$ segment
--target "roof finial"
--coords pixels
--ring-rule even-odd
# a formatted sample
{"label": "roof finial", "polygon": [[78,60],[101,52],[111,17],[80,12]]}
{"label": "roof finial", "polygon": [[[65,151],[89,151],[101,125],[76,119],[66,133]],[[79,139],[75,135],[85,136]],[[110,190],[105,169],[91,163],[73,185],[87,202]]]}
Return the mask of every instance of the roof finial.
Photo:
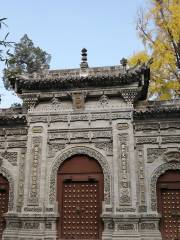
{"label": "roof finial", "polygon": [[87,49],[85,48],[84,47],[81,51],[81,62],[80,67],[83,68],[88,68],[87,55]]}

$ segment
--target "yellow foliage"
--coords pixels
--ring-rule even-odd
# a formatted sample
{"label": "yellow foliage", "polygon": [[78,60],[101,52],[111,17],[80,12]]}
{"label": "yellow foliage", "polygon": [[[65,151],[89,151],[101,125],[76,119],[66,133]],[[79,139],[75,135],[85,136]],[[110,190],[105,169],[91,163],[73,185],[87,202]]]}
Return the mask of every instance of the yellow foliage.
{"label": "yellow foliage", "polygon": [[142,65],[143,63],[147,63],[149,61],[149,57],[147,53],[144,51],[140,51],[142,52],[139,52],[135,54],[128,60],[128,64],[131,66]]}
{"label": "yellow foliage", "polygon": [[148,50],[150,52],[150,56],[147,55],[146,51],[142,51],[132,56],[129,60],[129,66],[140,64],[146,62],[151,58],[153,59],[151,66],[151,79],[150,92],[153,94],[158,94],[159,98],[164,100],[176,95],[180,90],[180,79],[177,73],[178,69],[180,69],[180,0],[149,0],[151,6],[149,11],[145,13],[142,11],[138,14],[137,27],[138,32],[140,37]]}

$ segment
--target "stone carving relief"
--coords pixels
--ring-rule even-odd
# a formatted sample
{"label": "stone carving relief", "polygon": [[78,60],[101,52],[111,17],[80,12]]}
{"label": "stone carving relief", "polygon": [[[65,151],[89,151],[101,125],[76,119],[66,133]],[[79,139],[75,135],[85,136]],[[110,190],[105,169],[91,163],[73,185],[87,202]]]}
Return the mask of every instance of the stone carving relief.
{"label": "stone carving relief", "polygon": [[122,134],[118,136],[119,138],[119,177],[119,197],[120,205],[123,206],[127,206],[131,205],[130,187],[129,172],[129,156],[128,139],[128,135],[126,134]]}
{"label": "stone carving relief", "polygon": [[106,159],[104,158],[105,157],[95,150],[84,146],[80,147],[79,146],[77,147],[71,148],[65,151],[59,156],[56,158],[54,163],[52,167],[50,178],[50,183],[49,190],[50,188],[49,196],[49,200],[50,204],[53,204],[56,199],[56,182],[57,172],[59,167],[65,160],[74,155],[79,154],[85,154],[97,160],[101,166],[104,174],[104,200],[106,204],[110,204],[111,184],[111,176],[109,166]]}
{"label": "stone carving relief", "polygon": [[165,136],[167,137],[162,137],[162,143],[180,143],[180,136]]}
{"label": "stone carving relief", "polygon": [[58,151],[60,151],[65,148],[65,144],[60,143],[56,142],[54,143],[49,143],[48,148],[48,156],[49,158],[53,158]]}
{"label": "stone carving relief", "polygon": [[156,229],[156,224],[154,223],[141,223],[140,225],[140,229],[143,230],[152,230]]}
{"label": "stone carving relief", "polygon": [[[90,121],[102,120],[107,120],[126,119],[131,119],[132,112],[108,112],[110,113],[104,112],[100,112],[102,113],[88,113],[90,114],[84,113],[76,114],[72,113],[66,114],[60,114],[52,116],[49,117],[49,121],[52,122],[58,122],[60,121],[67,122],[70,124],[71,121]],[[46,116],[32,116],[28,119],[30,119],[30,122],[34,123],[35,122],[46,122],[48,121],[48,117]]]}
{"label": "stone carving relief", "polygon": [[168,162],[166,163],[165,163],[161,165],[153,172],[150,184],[151,194],[151,208],[153,211],[157,211],[157,203],[156,188],[156,184],[159,177],[164,173],[169,170],[178,170],[176,169],[180,170],[180,162]]}
{"label": "stone carving relief", "polygon": [[112,142],[96,142],[95,145],[95,147],[103,150],[107,152],[107,155],[112,155],[113,147],[113,146]]}
{"label": "stone carving relief", "polygon": [[144,162],[144,154],[143,147],[139,146],[137,149],[137,169],[138,175],[137,173],[138,179],[139,195],[139,211],[142,212],[144,210],[146,210],[146,190],[145,179]]}
{"label": "stone carving relief", "polygon": [[109,103],[109,99],[106,95],[102,95],[99,100],[99,105],[103,107],[106,107]]}
{"label": "stone carving relief", "polygon": [[25,149],[22,149],[21,152],[19,167],[19,178],[18,193],[17,209],[18,212],[20,212],[23,204],[24,196],[24,186],[25,170],[25,153],[26,153]]}
{"label": "stone carving relief", "polygon": [[154,144],[158,142],[158,138],[156,137],[137,137],[136,140],[136,144]]}
{"label": "stone carving relief", "polygon": [[147,161],[148,163],[152,163],[158,159],[166,150],[165,148],[148,148],[147,151]]}
{"label": "stone carving relief", "polygon": [[38,205],[39,197],[39,187],[40,169],[40,162],[42,147],[42,137],[38,136],[36,137],[32,137],[32,152],[31,173],[30,186],[30,190],[28,203],[32,205]]}
{"label": "stone carving relief", "polygon": [[152,124],[148,123],[144,124],[140,123],[142,124],[136,124],[135,126],[135,130],[138,131],[144,131],[142,132],[147,131],[154,131],[152,130],[157,131],[158,131],[160,126],[159,125],[158,123],[150,123]]}
{"label": "stone carving relief", "polygon": [[71,94],[72,96],[73,104],[73,108],[79,110],[84,108],[86,94],[81,92],[75,92]]}
{"label": "stone carving relief", "polygon": [[111,139],[112,135],[112,130],[108,128],[100,128],[95,130],[88,129],[90,130],[73,130],[70,132],[69,130],[65,130],[63,131],[58,129],[54,129],[49,131],[49,140],[51,141],[56,140],[58,139],[61,144],[70,143],[91,142],[95,142],[96,139]]}
{"label": "stone carving relief", "polygon": [[133,103],[138,93],[138,90],[136,89],[122,89],[121,92],[120,92],[124,100],[127,102]]}
{"label": "stone carving relief", "polygon": [[117,229],[122,231],[126,231],[133,230],[135,229],[134,224],[128,224],[130,223],[122,224],[124,223],[120,223],[117,225]]}
{"label": "stone carving relief", "polygon": [[166,151],[163,157],[163,160],[166,162],[175,161],[179,161],[180,163],[180,152],[176,151],[168,151],[167,153]]}
{"label": "stone carving relief", "polygon": [[17,152],[9,152],[5,151],[7,152],[2,152],[0,153],[0,157],[1,157],[6,160],[14,166],[17,166],[17,154],[18,156]]}
{"label": "stone carving relief", "polygon": [[22,227],[27,230],[34,230],[39,229],[40,225],[40,223],[39,222],[31,221],[33,222],[27,221],[29,222],[24,221],[26,222],[23,222],[23,226]]}
{"label": "stone carving relief", "polygon": [[116,211],[119,212],[136,212],[136,209],[134,208],[128,207],[130,208],[125,207],[121,208],[117,207],[119,208],[116,208]]}
{"label": "stone carving relief", "polygon": [[26,141],[20,141],[16,142],[8,142],[8,148],[25,148],[26,146]]}
{"label": "stone carving relief", "polygon": [[8,170],[5,168],[1,166],[0,167],[0,174],[2,174],[6,179],[7,177],[7,179],[9,183],[9,197],[8,210],[11,211],[13,210],[14,202],[14,181],[9,171],[10,170]]}
{"label": "stone carving relief", "polygon": [[120,130],[125,130],[129,128],[129,127],[128,123],[118,123],[117,125],[117,129]]}

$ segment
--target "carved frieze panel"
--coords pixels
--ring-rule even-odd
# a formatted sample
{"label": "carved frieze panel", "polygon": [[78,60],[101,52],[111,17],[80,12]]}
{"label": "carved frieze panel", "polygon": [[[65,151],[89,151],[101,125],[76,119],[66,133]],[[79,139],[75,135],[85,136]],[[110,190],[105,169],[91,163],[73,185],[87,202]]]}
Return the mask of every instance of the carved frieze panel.
{"label": "carved frieze panel", "polygon": [[26,141],[18,141],[16,142],[8,142],[8,148],[26,148]]}
{"label": "carved frieze panel", "polygon": [[22,135],[27,135],[27,129],[25,128],[14,128],[12,129],[10,128],[5,130],[7,136]]}
{"label": "carved frieze panel", "polygon": [[39,188],[40,170],[41,161],[42,147],[42,137],[40,136],[36,136],[38,137],[32,137],[32,142],[31,149],[32,147],[31,153],[32,151],[31,166],[31,171],[30,186],[30,190],[28,203],[32,205],[38,205],[39,201]]}
{"label": "carved frieze panel", "polygon": [[24,211],[27,212],[36,212],[37,213],[42,211],[43,210],[42,207],[38,207],[34,206],[35,207],[24,207]]}
{"label": "carved frieze panel", "polygon": [[14,166],[17,166],[17,159],[18,153],[16,152],[10,152],[4,151],[6,152],[1,152],[0,155],[0,157],[6,160],[11,164]]}
{"label": "carved frieze panel", "polygon": [[134,224],[128,223],[118,223],[117,225],[117,229],[121,231],[127,231],[132,230],[130,231],[135,230],[135,228]]}
{"label": "carved frieze panel", "polygon": [[168,130],[176,129],[180,129],[180,122],[161,122],[160,125],[161,129]]}
{"label": "carved frieze panel", "polygon": [[145,123],[147,124],[143,123],[145,124],[141,123],[141,124],[136,123],[135,126],[135,130],[138,131],[158,131],[160,126],[159,127],[159,123]]}
{"label": "carved frieze panel", "polygon": [[140,225],[140,229],[143,230],[155,230],[156,228],[156,224],[154,223],[147,222],[145,223],[141,223]]}
{"label": "carved frieze panel", "polygon": [[33,116],[29,118],[29,120],[31,123],[42,122],[47,122],[48,121],[48,117],[46,116]]}
{"label": "carved frieze panel", "polygon": [[93,149],[87,147],[81,146],[83,147],[74,147],[65,151],[59,156],[56,159],[53,165],[50,177],[50,182],[49,191],[50,189],[49,196],[49,200],[50,204],[54,204],[55,199],[56,199],[56,177],[59,166],[67,159],[72,156],[78,154],[85,154],[97,160],[101,166],[104,174],[104,198],[105,204],[109,205],[111,200],[111,176],[109,166],[106,160],[103,155],[100,154],[100,153]]}
{"label": "carved frieze panel", "polygon": [[116,208],[116,211],[119,212],[136,212],[136,209],[134,208],[128,207],[130,208],[126,207],[122,207],[124,208]]}
{"label": "carved frieze panel", "polygon": [[147,161],[148,163],[152,163],[158,159],[166,150],[166,148],[148,148],[147,151]]}
{"label": "carved frieze panel", "polygon": [[129,169],[129,154],[128,139],[128,135],[126,134],[120,134],[119,136],[118,134],[119,148],[119,157],[118,161],[119,165],[119,202],[121,206],[127,206],[131,205],[131,200],[130,185],[130,181],[129,174],[130,176]]}
{"label": "carved frieze panel", "polygon": [[94,139],[111,139],[112,135],[112,130],[108,128],[92,130],[91,129],[87,130],[77,129],[79,130],[74,130],[68,131],[70,130],[64,130],[54,129],[49,131],[49,139],[50,141],[59,139],[58,140],[62,143],[73,143],[88,142],[92,142],[96,140]]}
{"label": "carved frieze panel", "polygon": [[163,137],[162,138],[162,143],[180,143],[180,136],[165,136]]}
{"label": "carved frieze panel", "polygon": [[141,137],[136,137],[136,144],[154,144],[158,143],[158,138],[156,137],[151,137],[145,136],[147,137],[143,137],[139,136]]}
{"label": "carved frieze panel", "polygon": [[40,222],[36,221],[26,221],[28,222],[24,221],[22,225],[22,228],[26,230],[35,230],[40,228]]}
{"label": "carved frieze panel", "polygon": [[50,121],[53,122],[67,122],[68,120],[68,115],[62,114],[58,114],[60,115],[55,115],[50,117]]}

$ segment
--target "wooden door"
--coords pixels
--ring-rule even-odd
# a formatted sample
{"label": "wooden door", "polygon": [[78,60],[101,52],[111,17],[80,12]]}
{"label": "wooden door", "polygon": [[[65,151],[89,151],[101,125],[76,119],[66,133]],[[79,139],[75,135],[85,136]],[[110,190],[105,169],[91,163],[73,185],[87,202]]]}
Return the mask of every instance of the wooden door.
{"label": "wooden door", "polygon": [[100,217],[102,211],[103,191],[103,175],[102,170],[99,164],[93,159],[83,155],[79,156],[76,156],[66,161],[59,169],[58,174],[57,185],[58,187],[57,192],[58,192],[57,196],[59,204],[59,208],[60,218],[58,224],[58,229],[59,239],[101,239],[102,229],[102,221]]}
{"label": "wooden door", "polygon": [[162,217],[160,223],[160,230],[162,235],[162,239],[165,240],[180,240],[180,171],[167,171],[166,173],[161,176],[158,180],[157,185],[158,209],[159,213],[161,213]]}
{"label": "wooden door", "polygon": [[7,212],[8,211],[8,207],[9,191],[9,184],[6,178],[4,178],[0,173],[0,239],[2,239],[2,234],[5,227],[5,220],[3,216],[3,214]]}

